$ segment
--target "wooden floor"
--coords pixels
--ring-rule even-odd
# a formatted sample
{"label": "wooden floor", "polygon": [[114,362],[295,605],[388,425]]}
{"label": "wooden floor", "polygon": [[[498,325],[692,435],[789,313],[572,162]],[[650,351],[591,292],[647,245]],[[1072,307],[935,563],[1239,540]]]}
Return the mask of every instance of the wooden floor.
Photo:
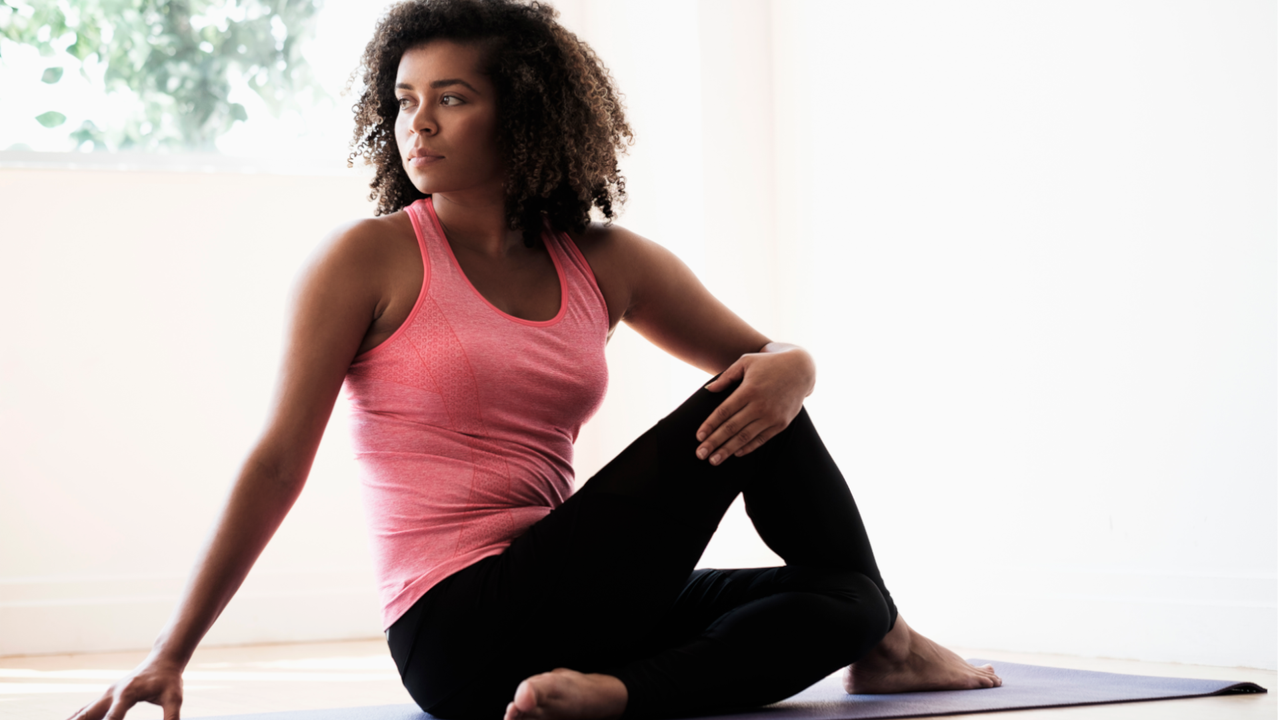
{"label": "wooden floor", "polygon": [[[186,672],[183,718],[277,711],[410,703],[382,640],[201,649]],[[1266,694],[1173,700],[1097,706],[975,714],[966,717],[1008,720],[1064,720],[1157,719],[1164,720],[1277,718],[1277,692],[1275,671],[957,649],[965,657],[1124,673],[1254,681],[1271,691]],[[144,652],[0,658],[0,716],[6,720],[46,720],[68,717],[143,659]],[[162,716],[159,706],[141,705],[127,716],[132,720],[159,720]]]}

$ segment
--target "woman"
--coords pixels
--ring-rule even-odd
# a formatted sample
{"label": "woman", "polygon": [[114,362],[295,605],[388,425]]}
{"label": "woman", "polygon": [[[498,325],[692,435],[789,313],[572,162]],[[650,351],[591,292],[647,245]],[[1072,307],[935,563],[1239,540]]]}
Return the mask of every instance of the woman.
{"label": "woman", "polygon": [[[445,718],[598,718],[690,715],[769,703],[789,696],[842,667],[851,693],[991,687],[1001,683],[989,666],[975,668],[908,628],[879,576],[854,500],[801,405],[816,381],[814,363],[803,348],[769,341],[717,301],[672,253],[616,225],[588,222],[592,207],[610,221],[625,189],[615,159],[631,136],[610,77],[591,50],[554,22],[553,9],[515,0],[428,0],[398,5],[383,19],[366,51],[353,153],[376,165],[373,193],[381,215],[336,231],[301,278],[275,407],[261,439],[247,461],[180,603],[148,659],[75,717],[117,719],[139,700],[155,703],[177,718],[183,668],[300,493],[337,394],[347,387],[390,649],[410,695],[424,710]],[[605,393],[604,345],[620,319],[678,358],[718,375],[572,494],[572,442]],[[692,569],[724,513],[739,492],[764,541],[787,562],[785,567],[741,570]]]}

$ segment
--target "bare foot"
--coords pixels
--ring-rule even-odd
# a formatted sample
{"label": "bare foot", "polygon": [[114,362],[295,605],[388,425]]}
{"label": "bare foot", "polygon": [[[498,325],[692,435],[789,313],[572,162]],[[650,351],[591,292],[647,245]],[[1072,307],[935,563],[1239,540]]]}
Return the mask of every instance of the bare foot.
{"label": "bare foot", "polygon": [[585,674],[563,668],[558,668],[550,672],[532,676],[518,685],[513,702],[509,703],[504,720],[610,720],[621,716],[627,705],[627,688],[617,677],[600,674]]}
{"label": "bare foot", "polygon": [[867,656],[844,670],[843,680],[846,693],[873,694],[944,690],[959,690],[998,687],[1003,683],[990,664],[978,667],[967,664],[960,656],[917,633],[899,616],[892,631]]}

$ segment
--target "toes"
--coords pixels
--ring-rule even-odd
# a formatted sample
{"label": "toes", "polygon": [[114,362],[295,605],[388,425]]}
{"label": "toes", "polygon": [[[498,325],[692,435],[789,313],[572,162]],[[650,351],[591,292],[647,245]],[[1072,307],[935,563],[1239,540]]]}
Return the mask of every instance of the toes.
{"label": "toes", "polygon": [[538,704],[537,693],[528,679],[518,685],[513,701],[508,706],[515,711],[514,717],[509,713],[505,720],[519,720],[536,709]]}
{"label": "toes", "polygon": [[986,664],[981,666],[971,666],[974,673],[975,687],[982,688],[988,688],[997,687],[1001,684],[999,677],[995,674],[994,667],[990,664]]}

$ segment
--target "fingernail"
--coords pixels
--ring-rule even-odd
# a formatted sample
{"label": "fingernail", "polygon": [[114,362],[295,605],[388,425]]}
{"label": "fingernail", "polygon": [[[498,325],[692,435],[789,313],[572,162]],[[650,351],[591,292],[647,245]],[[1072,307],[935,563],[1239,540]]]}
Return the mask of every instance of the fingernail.
{"label": "fingernail", "polygon": [[705,459],[709,451],[705,448],[699,448],[697,451],[697,456],[701,459]]}
{"label": "fingernail", "polygon": [[720,463],[722,459],[722,455],[716,454],[718,455],[713,456],[711,460],[711,464],[716,465]]}
{"label": "fingernail", "polygon": [[697,434],[697,440],[700,442],[706,439],[706,433],[704,432],[700,432],[698,433]]}

